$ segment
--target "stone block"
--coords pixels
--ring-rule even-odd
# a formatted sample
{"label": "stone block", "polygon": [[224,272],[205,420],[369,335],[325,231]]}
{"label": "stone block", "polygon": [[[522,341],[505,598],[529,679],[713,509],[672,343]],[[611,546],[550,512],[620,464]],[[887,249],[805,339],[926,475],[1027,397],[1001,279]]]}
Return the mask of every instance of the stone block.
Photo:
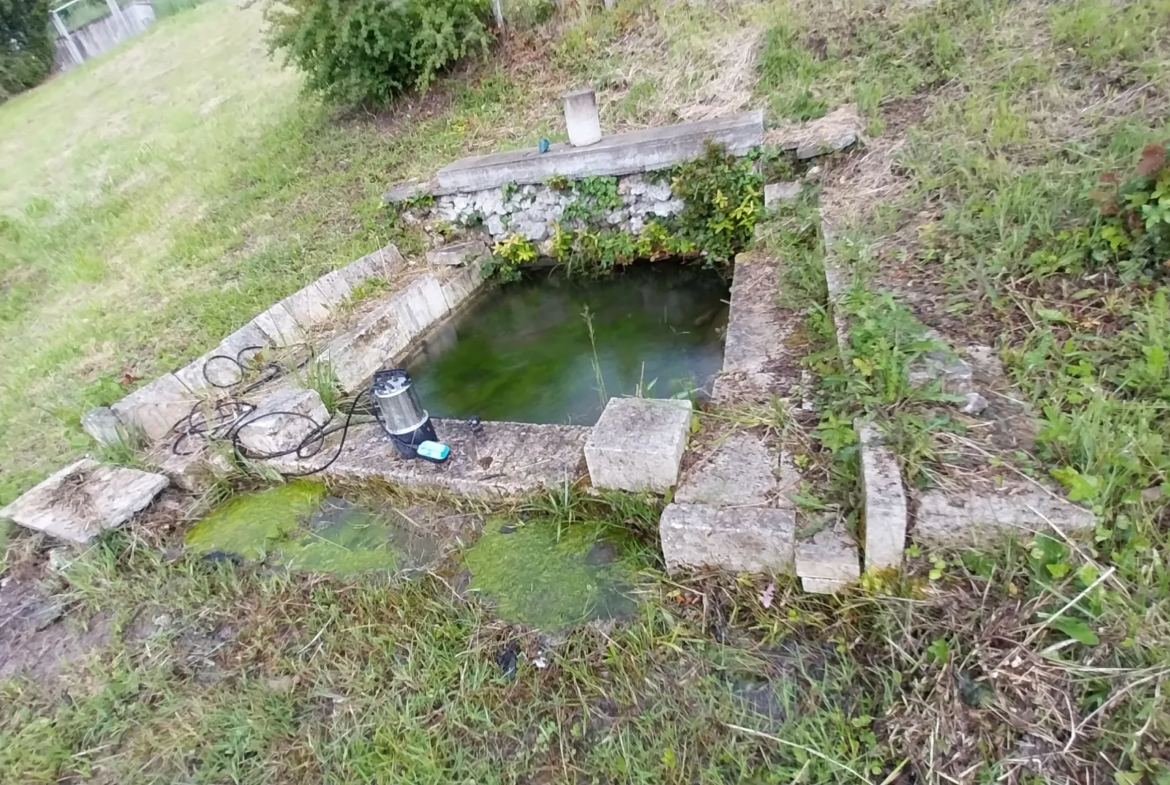
{"label": "stone block", "polygon": [[899,465],[893,452],[883,445],[876,429],[859,421],[855,426],[860,441],[861,477],[864,510],[865,550],[865,569],[901,568],[905,546],[907,521],[907,504]]}
{"label": "stone block", "polygon": [[708,141],[724,145],[730,155],[742,156],[763,142],[763,112],[754,111],[726,118],[650,129],[603,137],[597,144],[576,148],[566,144],[554,144],[547,154],[531,148],[469,158],[455,162],[435,173],[438,188],[431,191],[436,195],[499,188],[508,183],[527,184],[543,183],[555,174],[574,180],[590,176],[616,176],[664,169],[703,156]]}
{"label": "stone block", "polygon": [[426,257],[429,264],[437,266],[473,266],[477,268],[479,261],[491,255],[486,243],[481,238],[462,242],[449,244],[428,252]]}
{"label": "stone block", "polygon": [[428,329],[436,322],[448,313],[449,308],[441,286],[438,280],[433,274],[427,273],[416,278],[405,288],[391,299],[398,311],[401,323],[408,333],[408,338],[412,339]]}
{"label": "stone block", "polygon": [[779,206],[782,202],[791,201],[797,198],[802,190],[802,183],[798,181],[786,182],[767,184],[764,190],[764,198],[765,208],[772,209]]}
{"label": "stone block", "polygon": [[306,334],[303,328],[292,316],[282,303],[278,303],[259,315],[252,320],[252,324],[264,334],[272,345],[278,347],[286,347],[304,343],[306,339]]}
{"label": "stone block", "polygon": [[856,580],[860,575],[860,567],[859,556],[856,544],[850,535],[838,527],[831,527],[816,533],[810,537],[797,540],[795,548],[795,564],[796,574],[802,578],[806,578],[844,582]]}
{"label": "stone block", "polygon": [[242,371],[235,361],[239,360],[246,363],[268,345],[268,336],[252,321],[221,341],[216,347],[174,374],[187,389],[194,393],[213,387],[223,389],[238,383],[242,378]]}
{"label": "stone block", "polygon": [[329,365],[340,387],[347,392],[358,392],[373,373],[393,360],[396,355],[406,349],[413,337],[410,329],[405,325],[397,302],[393,298],[365,316],[355,328],[334,338],[321,354],[321,361]]}
{"label": "stone block", "polygon": [[827,594],[833,594],[847,587],[848,583],[844,581],[838,581],[830,579],[816,578],[810,578],[806,577],[801,579],[802,587],[806,593]]}
{"label": "stone block", "polygon": [[792,573],[794,552],[795,510],[772,508],[720,508],[708,505],[673,503],[666,507],[660,519],[660,538],[668,572],[674,574],[683,569],[717,568],[735,572],[774,573]]}
{"label": "stone block", "polygon": [[776,473],[779,463],[777,455],[770,450],[762,437],[753,433],[741,431],[731,434],[716,444],[684,473],[674,496],[676,502],[722,506],[765,506],[775,498],[779,484]]}
{"label": "stone block", "polygon": [[305,287],[281,301],[280,303],[302,328],[309,329],[331,319],[332,310],[327,299],[314,282]]}
{"label": "stone block", "polygon": [[230,476],[234,468],[230,460],[222,454],[213,450],[205,441],[190,439],[183,442],[181,448],[184,452],[180,454],[175,452],[170,441],[164,443],[153,453],[147,456],[147,461],[160,473],[164,475],[177,487],[189,492],[198,493],[210,488],[218,478]]}
{"label": "stone block", "polygon": [[328,421],[330,415],[316,390],[291,388],[278,391],[263,400],[237,429],[239,443],[256,457],[270,457],[288,453],[297,449],[303,442]]}
{"label": "stone block", "polygon": [[779,147],[784,150],[794,152],[797,158],[806,159],[843,150],[857,142],[861,132],[861,122],[855,106],[848,105],[839,108],[821,118],[806,123],[786,125],[769,131],[765,139],[766,144]]}
{"label": "stone block", "polygon": [[104,531],[121,525],[150,504],[170,483],[165,476],[122,467],[104,465],[86,457],[57,472],[0,511],[0,517],[58,538],[82,544],[88,543]]}
{"label": "stone block", "polygon": [[351,288],[356,287],[367,280],[373,279],[390,280],[401,268],[404,264],[403,257],[395,245],[390,244],[353,262],[337,271],[342,280]]}
{"label": "stone block", "polygon": [[187,417],[197,402],[194,394],[173,374],[166,374],[128,395],[110,407],[118,419],[127,426],[137,429],[151,441],[161,440],[170,432],[174,425]]}
{"label": "stone block", "polygon": [[81,424],[84,430],[98,443],[107,446],[118,444],[124,441],[123,436],[123,425],[114,412],[108,407],[103,406],[92,409],[81,416]]}
{"label": "stone block", "polygon": [[690,427],[692,407],[690,401],[625,398],[612,398],[608,403],[585,446],[585,455],[593,487],[630,491],[647,491],[664,492],[677,483],[680,464]]}
{"label": "stone block", "polygon": [[331,311],[336,311],[344,307],[349,301],[352,291],[352,287],[340,270],[335,270],[318,278],[315,284],[324,297]]}
{"label": "stone block", "polygon": [[1092,512],[1033,485],[1020,482],[992,491],[971,490],[950,493],[935,489],[922,494],[918,500],[914,531],[915,541],[954,547],[972,547],[997,542],[1009,533],[1025,534],[1042,533],[1053,534],[1053,526],[1070,536],[1094,531],[1096,520]]}
{"label": "stone block", "polygon": [[441,285],[441,289],[449,310],[455,310],[475,294],[489,282],[481,275],[478,265],[456,269]]}

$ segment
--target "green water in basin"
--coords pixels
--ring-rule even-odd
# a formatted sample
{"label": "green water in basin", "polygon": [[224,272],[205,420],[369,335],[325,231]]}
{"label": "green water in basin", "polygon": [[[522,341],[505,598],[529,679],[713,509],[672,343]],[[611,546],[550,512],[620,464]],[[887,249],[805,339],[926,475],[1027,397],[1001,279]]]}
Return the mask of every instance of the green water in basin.
{"label": "green water in basin", "polygon": [[533,272],[521,282],[505,285],[478,300],[469,310],[435,331],[407,364],[423,406],[435,417],[466,418],[475,414],[484,420],[593,425],[610,397],[626,395],[665,398],[707,388],[723,363],[723,339],[728,317],[729,281],[718,272],[672,262],[634,266],[597,281]]}

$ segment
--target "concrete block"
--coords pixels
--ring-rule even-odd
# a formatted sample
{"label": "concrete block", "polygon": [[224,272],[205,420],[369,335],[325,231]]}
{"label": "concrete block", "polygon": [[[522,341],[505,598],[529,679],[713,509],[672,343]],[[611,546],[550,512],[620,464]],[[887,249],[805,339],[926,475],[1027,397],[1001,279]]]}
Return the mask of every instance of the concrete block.
{"label": "concrete block", "polygon": [[740,431],[731,434],[716,444],[684,473],[674,497],[677,502],[723,506],[764,506],[775,498],[779,484],[776,472],[779,464],[778,457],[767,445],[762,437],[753,433]]}
{"label": "concrete block", "polygon": [[432,179],[427,180],[413,179],[399,183],[390,188],[382,197],[384,202],[388,204],[395,204],[430,195],[438,184]]}
{"label": "concrete block", "polygon": [[449,310],[455,310],[489,283],[481,275],[478,265],[458,269],[441,284],[441,289]]}
{"label": "concrete block", "polygon": [[711,567],[737,572],[770,573],[792,573],[794,552],[795,511],[791,509],[769,508],[720,508],[708,505],[673,503],[666,507],[660,519],[660,537],[668,572],[674,574],[683,569]]}
{"label": "concrete block", "polygon": [[329,301],[314,282],[305,287],[281,301],[280,303],[302,328],[309,329],[330,319],[332,312]]}
{"label": "concrete block", "polygon": [[794,200],[798,197],[802,190],[802,183],[797,181],[766,184],[764,191],[764,198],[765,208],[772,209],[778,206],[783,202]]}
{"label": "concrete block", "polygon": [[96,441],[100,444],[108,446],[123,442],[123,425],[110,407],[95,407],[81,416],[81,424],[84,430]]}
{"label": "concrete block", "polygon": [[268,336],[252,321],[221,341],[216,347],[174,374],[187,389],[194,393],[213,387],[223,389],[238,383],[243,378],[241,369],[234,360],[242,360],[245,364],[268,345]]}
{"label": "concrete block", "polygon": [[692,409],[690,401],[644,399],[636,398],[613,398],[608,403],[585,446],[585,455],[593,487],[618,490],[664,492],[677,483],[680,464],[690,427]]}
{"label": "concrete block", "polygon": [[256,457],[268,457],[288,453],[295,450],[309,437],[329,420],[329,413],[316,390],[291,388],[278,391],[262,401],[237,430],[239,443]]}
{"label": "concrete block", "polygon": [[337,271],[342,280],[351,288],[356,287],[367,280],[373,279],[390,280],[404,265],[403,257],[395,245],[390,244],[353,262]]}
{"label": "concrete block", "polygon": [[847,587],[848,583],[844,581],[838,581],[830,579],[816,578],[810,578],[806,577],[801,579],[802,587],[806,593],[827,594],[833,594]]}
{"label": "concrete block", "polygon": [[844,582],[855,580],[860,577],[860,562],[856,544],[848,533],[837,527],[831,527],[816,533],[810,537],[797,540],[795,548],[795,563],[796,573],[799,577]]}
{"label": "concrete block", "polygon": [[821,118],[806,123],[786,125],[769,131],[765,139],[766,144],[779,147],[784,150],[794,152],[797,158],[806,159],[843,150],[857,142],[861,134],[861,122],[855,106],[848,105],[839,108]]}
{"label": "concrete block", "polygon": [[907,522],[907,504],[899,465],[893,452],[883,445],[876,429],[859,421],[854,425],[860,441],[864,520],[865,569],[901,568],[905,546]]}
{"label": "concrete block", "polygon": [[286,347],[304,343],[306,339],[306,333],[299,323],[294,319],[285,306],[281,303],[277,303],[266,311],[256,316],[252,321],[252,325],[261,331],[267,338],[269,343],[276,347]]}
{"label": "concrete block", "polygon": [[616,176],[663,169],[703,156],[708,141],[725,145],[731,155],[742,156],[763,142],[763,111],[754,111],[731,117],[607,136],[589,147],[573,147],[567,144],[555,144],[545,155],[532,148],[464,159],[453,163],[436,173],[438,188],[431,191],[436,195],[499,188],[508,183],[525,184],[542,183],[555,174],[571,179],[579,179],[589,176]]}
{"label": "concrete block", "polygon": [[449,308],[441,286],[438,280],[433,274],[427,273],[416,278],[405,288],[391,299],[398,311],[401,323],[408,333],[408,337],[412,339],[428,329],[436,322],[448,313]]}
{"label": "concrete block", "polygon": [[969,490],[955,493],[933,490],[922,494],[918,501],[913,537],[917,541],[955,547],[971,547],[996,542],[1011,532],[1026,534],[1041,533],[1054,534],[1052,526],[1071,536],[1094,531],[1096,521],[1093,512],[1055,496],[1029,483],[1018,482],[993,491]]}
{"label": "concrete block", "polygon": [[166,374],[128,395],[110,407],[120,421],[130,427],[135,428],[152,441],[160,440],[169,433],[174,425],[187,417],[196,403],[195,395],[173,374]]}
{"label": "concrete block", "polygon": [[150,504],[170,483],[165,476],[122,467],[104,465],[86,457],[57,472],[9,505],[0,510],[0,517],[58,538],[82,544],[88,543],[104,531],[121,525]]}
{"label": "concrete block", "polygon": [[358,392],[371,376],[407,347],[415,334],[405,322],[398,296],[384,302],[363,317],[353,329],[335,337],[326,347],[320,358],[322,362],[329,364],[341,388],[348,392]]}
{"label": "concrete block", "polygon": [[563,96],[564,113],[570,144],[574,147],[585,147],[601,141],[602,136],[599,113],[595,92],[591,89],[586,88],[573,91]]}

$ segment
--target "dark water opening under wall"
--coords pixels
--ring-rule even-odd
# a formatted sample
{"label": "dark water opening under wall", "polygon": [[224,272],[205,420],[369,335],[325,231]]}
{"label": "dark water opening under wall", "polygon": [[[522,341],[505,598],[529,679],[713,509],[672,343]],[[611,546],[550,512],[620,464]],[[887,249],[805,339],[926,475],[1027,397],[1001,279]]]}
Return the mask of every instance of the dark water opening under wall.
{"label": "dark water opening under wall", "polygon": [[728,320],[729,279],[719,271],[666,261],[625,268],[606,278],[594,280],[545,271],[531,273],[520,282],[504,285],[477,299],[471,307],[435,330],[406,364],[424,407],[435,417],[464,418],[475,415],[485,420],[554,424],[593,425],[610,397],[629,395],[664,399],[697,391],[702,398],[722,365],[724,335]]}

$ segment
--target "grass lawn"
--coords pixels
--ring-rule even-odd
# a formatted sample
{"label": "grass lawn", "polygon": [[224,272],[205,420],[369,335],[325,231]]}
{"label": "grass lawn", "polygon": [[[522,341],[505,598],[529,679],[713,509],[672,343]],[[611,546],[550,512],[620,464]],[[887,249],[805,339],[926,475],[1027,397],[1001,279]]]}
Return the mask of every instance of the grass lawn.
{"label": "grass lawn", "polygon": [[[875,576],[838,598],[803,597],[786,578],[757,577],[668,581],[655,549],[654,501],[550,498],[494,512],[558,529],[584,519],[632,529],[644,544],[640,611],[631,623],[580,628],[550,640],[498,618],[490,603],[460,591],[459,564],[413,581],[337,580],[176,555],[177,516],[106,538],[59,574],[46,571],[45,543],[20,532],[8,538],[8,590],[0,588],[0,631],[21,613],[10,592],[43,579],[37,601],[67,607],[70,664],[0,684],[0,782],[595,782],[1170,783],[1170,713],[1163,684],[1170,675],[1170,445],[1167,293],[1162,270],[1091,252],[1103,218],[1089,195],[1105,172],[1131,173],[1145,144],[1165,140],[1170,98],[1170,2],[948,0],[889,4],[872,0],[694,4],[625,0],[615,15],[569,7],[541,26],[512,33],[492,58],[445,77],[431,92],[377,114],[337,111],[300,94],[298,78],[266,56],[259,11],[218,0],[167,18],[124,47],[0,106],[0,504],[92,446],[77,424],[80,414],[197,355],[271,303],[324,272],[392,240],[419,252],[379,205],[384,187],[466,155],[557,137],[560,92],[586,82],[598,89],[607,131],[765,108],[772,120],[810,118],[855,101],[868,127],[863,149],[825,163],[821,190],[773,218],[770,244],[788,263],[777,293],[804,310],[821,420],[803,428],[784,408],[735,415],[794,434],[808,481],[799,499],[806,512],[856,518],[856,452],[850,422],[864,414],[886,431],[912,484],[946,482],[950,445],[967,436],[935,398],[910,390],[905,378],[928,325],[964,342],[992,344],[1040,423],[1031,454],[992,456],[983,469],[1060,479],[1102,522],[1090,543],[1042,535],[977,553],[910,549],[905,577]],[[857,324],[848,350],[863,362],[840,368],[827,315],[818,198],[841,219],[838,253],[857,287],[844,306]],[[876,293],[899,285],[927,296],[894,300]],[[514,679],[498,662],[509,646],[520,654]]]}

